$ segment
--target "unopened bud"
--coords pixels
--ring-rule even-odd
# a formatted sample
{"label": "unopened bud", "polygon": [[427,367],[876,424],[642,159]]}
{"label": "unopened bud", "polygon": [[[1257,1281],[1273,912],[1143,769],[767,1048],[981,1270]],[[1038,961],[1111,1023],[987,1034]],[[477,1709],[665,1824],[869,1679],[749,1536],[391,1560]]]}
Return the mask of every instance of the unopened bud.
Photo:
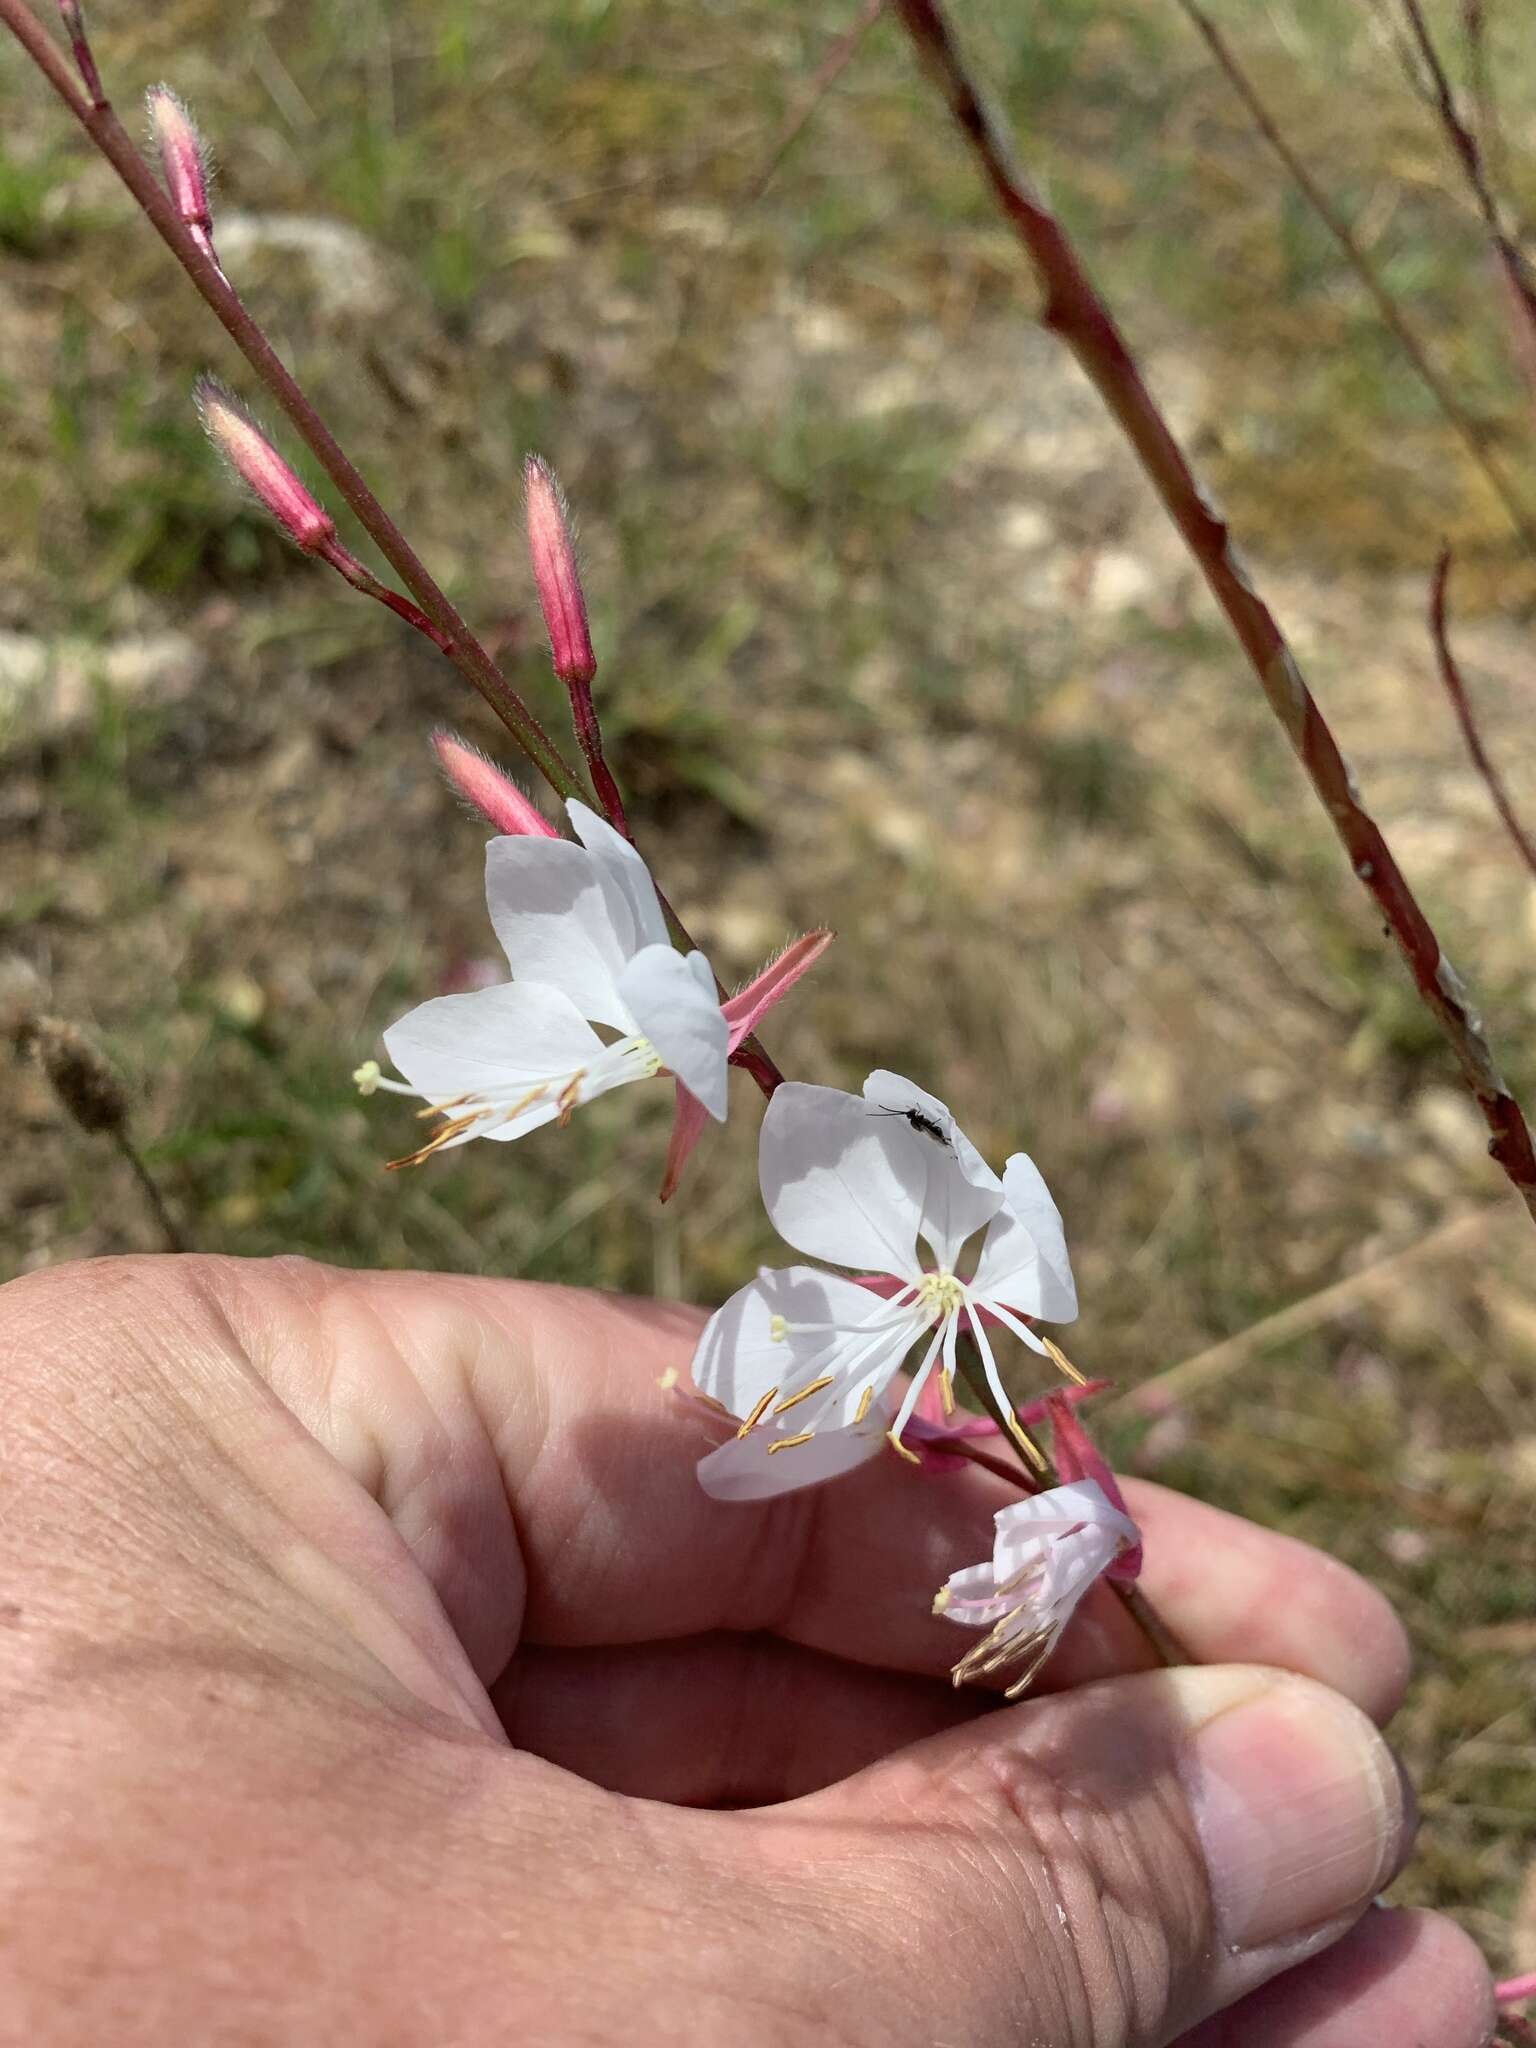
{"label": "unopened bud", "polygon": [[555,830],[520,789],[480,752],[448,731],[440,730],[432,735],[432,743],[444,775],[456,793],[505,835],[558,837]]}
{"label": "unopened bud", "polygon": [[150,88],[145,97],[151,136],[160,156],[170,195],[184,224],[210,237],[212,224],[208,198],[209,176],[208,154],[203,139],[186,106],[168,85],[161,84]]}
{"label": "unopened bud", "polygon": [[206,433],[232,470],[304,552],[321,553],[334,537],[336,525],[267,440],[244,407],[212,379],[199,378],[193,395]]}
{"label": "unopened bud", "polygon": [[103,1053],[74,1025],[56,1017],[41,1016],[34,1019],[26,1036],[27,1047],[38,1060],[61,1103],[81,1129],[91,1133],[119,1131],[126,1125],[129,1107],[123,1084]]}
{"label": "unopened bud", "polygon": [[532,564],[540,606],[546,623],[555,673],[566,685],[589,685],[597,670],[579,576],[570,516],[557,479],[542,458],[530,454],[524,464],[527,526]]}

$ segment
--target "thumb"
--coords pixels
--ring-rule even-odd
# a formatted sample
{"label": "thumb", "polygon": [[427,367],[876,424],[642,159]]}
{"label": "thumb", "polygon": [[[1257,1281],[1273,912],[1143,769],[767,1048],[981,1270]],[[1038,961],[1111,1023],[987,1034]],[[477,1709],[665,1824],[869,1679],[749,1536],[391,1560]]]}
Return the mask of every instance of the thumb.
{"label": "thumb", "polygon": [[1309,1680],[1254,1667],[1215,1667],[1132,1675],[1001,1711],[912,1747],[828,1790],[755,1818],[763,1863],[788,1862],[822,1928],[859,1929],[842,1977],[874,2038],[897,2042],[1041,2043],[1053,2048],[1155,2048],[1343,1935],[1403,1861],[1414,1827],[1394,1759],[1365,1715],[1336,1693]]}

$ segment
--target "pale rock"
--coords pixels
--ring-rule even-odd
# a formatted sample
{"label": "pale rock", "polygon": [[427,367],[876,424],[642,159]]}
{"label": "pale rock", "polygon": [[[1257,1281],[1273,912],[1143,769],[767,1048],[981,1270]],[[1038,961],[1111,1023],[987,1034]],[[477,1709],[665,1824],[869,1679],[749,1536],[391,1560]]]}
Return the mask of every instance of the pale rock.
{"label": "pale rock", "polygon": [[356,318],[377,318],[388,312],[398,297],[385,260],[366,236],[343,222],[320,216],[237,211],[221,216],[216,230],[220,261],[233,278],[251,262],[270,257],[297,260],[304,268],[320,310],[329,315]]}
{"label": "pale rock", "polygon": [[99,692],[121,702],[167,703],[185,696],[199,678],[203,666],[197,646],[187,635],[174,631],[132,635],[97,643],[77,638],[51,639],[21,632],[0,631],[0,748],[29,744],[50,738],[86,721],[95,710]]}

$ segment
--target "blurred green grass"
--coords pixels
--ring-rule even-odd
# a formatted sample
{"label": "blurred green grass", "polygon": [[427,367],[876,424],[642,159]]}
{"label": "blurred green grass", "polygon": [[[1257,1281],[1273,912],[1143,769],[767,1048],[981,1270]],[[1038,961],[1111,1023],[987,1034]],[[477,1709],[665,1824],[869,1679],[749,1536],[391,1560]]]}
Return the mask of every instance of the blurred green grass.
{"label": "blurred green grass", "polygon": [[[1067,1211],[1086,1306],[1072,1354],[1130,1384],[1486,1204],[1486,1234],[1252,1360],[1169,1422],[1107,1421],[1128,1462],[1336,1549],[1405,1605],[1424,1668],[1401,1728],[1433,1821],[1404,1895],[1451,1905],[1498,1956],[1536,1831],[1530,1787],[1500,1746],[1531,1742],[1536,1568],[1536,1284],[1446,1063],[1241,670],[1087,392],[1034,329],[1016,256],[888,23],[877,28],[760,198],[759,174],[848,9],[815,0],[338,6],[177,0],[150,15],[97,6],[97,45],[120,100],[168,76],[211,132],[242,286],[380,493],[546,719],[557,720],[520,547],[516,476],[529,445],[555,460],[582,515],[605,720],[655,866],[723,974],[744,977],[790,931],[832,921],[840,943],[771,1034],[789,1071],[852,1084],[880,1062],[941,1090],[990,1154],[1027,1145]],[[85,651],[84,713],[0,733],[0,945],[32,959],[131,1072],[148,1154],[200,1247],[519,1273],[718,1299],[773,1250],[752,1184],[750,1088],[671,1210],[656,1207],[666,1096],[631,1090],[516,1148],[470,1147],[411,1175],[379,1173],[413,1139],[407,1110],[357,1098],[347,1077],[389,1019],[493,951],[479,895],[479,836],[433,780],[423,738],[441,720],[498,749],[497,729],[444,664],[284,550],[208,459],[187,400],[201,368],[251,388],[105,177],[7,51],[0,164],[0,634]],[[1319,227],[1300,211],[1171,5],[977,2],[961,9],[976,49],[1289,621],[1324,699],[1448,942],[1473,970],[1513,1079],[1536,1088],[1535,914],[1435,694],[1421,623],[1424,580],[1442,534],[1458,542],[1466,654],[1490,733],[1530,806],[1531,565]],[[1534,442],[1481,247],[1423,111],[1353,5],[1244,3],[1223,19],[1465,399],[1526,478]],[[115,1165],[63,1127],[34,1074],[6,1072],[1,1271],[152,1242]],[[1512,198],[1536,208],[1536,58],[1495,12]],[[165,631],[187,636],[198,677],[181,695],[113,680],[112,649]],[[315,258],[273,244],[295,220],[322,223]]]}

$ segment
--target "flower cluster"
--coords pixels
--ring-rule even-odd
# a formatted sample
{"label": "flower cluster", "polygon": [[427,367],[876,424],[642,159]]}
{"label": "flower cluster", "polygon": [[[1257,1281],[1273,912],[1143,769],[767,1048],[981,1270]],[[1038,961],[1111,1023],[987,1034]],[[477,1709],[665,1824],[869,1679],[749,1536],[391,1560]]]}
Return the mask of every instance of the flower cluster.
{"label": "flower cluster", "polygon": [[[956,1469],[978,1454],[977,1434],[1009,1432],[1032,1490],[1049,1467],[1026,1424],[1051,1423],[1058,1483],[998,1513],[992,1561],[955,1574],[937,1597],[938,1612],[987,1633],[955,1669],[956,1681],[1020,1667],[1011,1691],[1028,1684],[1091,1583],[1139,1569],[1139,1534],[1072,1406],[1093,1389],[1081,1382],[1016,1413],[993,1347],[1009,1337],[1077,1377],[1040,1325],[1074,1320],[1078,1301],[1061,1218],[1036,1164],[1020,1151],[994,1171],[940,1099],[892,1071],[871,1072],[859,1093],[780,1080],[772,1069],[759,1143],[759,1177],[766,1214],[791,1250],[817,1262],[763,1270],[709,1318],[692,1361],[693,1388],[716,1438],[697,1468],[704,1491],[722,1502],[755,1502],[833,1480],[888,1452],[931,1471]],[[487,909],[511,971],[507,981],[422,1003],[383,1034],[398,1080],[370,1061],[356,1073],[360,1088],[419,1097],[432,1132],[394,1166],[410,1166],[475,1138],[514,1141],[626,1083],[670,1077],[676,1105],[661,1194],[669,1197],[707,1120],[727,1117],[729,1064],[745,1060],[757,1022],[819,957],[832,935],[816,931],[787,948],[739,995],[724,997],[702,952],[678,947],[647,865],[634,847],[603,751],[589,690],[595,667],[564,502],[548,469],[533,463],[527,476],[531,554],[556,671],[571,693],[574,724],[608,817],[570,799],[564,838],[494,765],[452,735],[436,735],[438,760],[454,789],[499,831],[486,848]],[[304,508],[242,416],[224,411],[212,423],[242,474],[296,531]],[[963,1376],[995,1420],[965,1413],[956,1395]]]}

